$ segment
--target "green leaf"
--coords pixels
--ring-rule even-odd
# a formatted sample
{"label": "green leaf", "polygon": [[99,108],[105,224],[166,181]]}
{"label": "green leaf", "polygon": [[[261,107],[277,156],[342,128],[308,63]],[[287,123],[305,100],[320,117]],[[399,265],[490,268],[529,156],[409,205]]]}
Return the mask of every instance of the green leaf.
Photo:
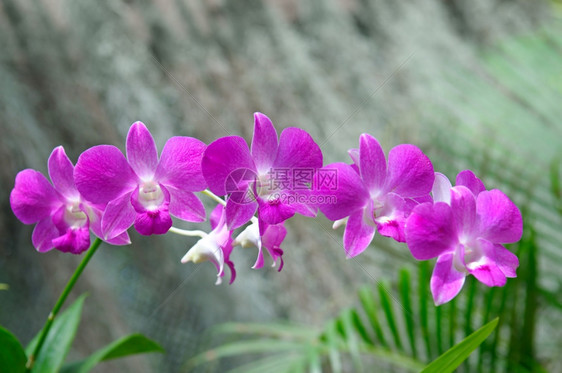
{"label": "green leaf", "polygon": [[410,294],[411,292],[411,279],[410,272],[407,268],[402,268],[399,275],[400,277],[399,283],[402,305],[403,314],[406,325],[406,329],[408,334],[408,338],[410,343],[410,347],[412,352],[412,355],[415,359],[417,356],[417,351],[414,332],[415,332],[415,324],[414,322],[412,306]]}
{"label": "green leaf", "polygon": [[121,338],[102,348],[97,351],[84,360],[65,365],[61,372],[62,373],[87,373],[99,363],[107,360],[138,354],[152,352],[164,352],[163,348],[160,345],[140,334],[134,334],[129,336]]}
{"label": "green leaf", "polygon": [[474,350],[491,334],[496,327],[499,319],[496,318],[479,329],[467,337],[462,341],[448,350],[427,366],[421,373],[446,373],[453,372],[459,365],[463,363]]}
{"label": "green leaf", "polygon": [[25,372],[26,362],[27,358],[22,346],[15,336],[8,330],[0,326],[0,372],[13,373]]}
{"label": "green leaf", "polygon": [[[81,315],[83,305],[86,295],[81,296],[69,307],[55,319],[41,350],[35,361],[32,371],[34,373],[47,373],[58,372],[61,368],[68,352],[74,339]],[[29,343],[26,349],[27,355],[31,354],[37,342],[39,334]]]}
{"label": "green leaf", "polygon": [[5,283],[0,283],[0,290],[7,290],[9,289],[9,285]]}
{"label": "green leaf", "polygon": [[403,347],[401,342],[400,335],[397,324],[396,319],[392,305],[392,301],[395,301],[394,297],[391,296],[387,286],[382,282],[378,284],[379,296],[382,308],[385,314],[387,323],[391,331],[394,341],[395,345],[399,351],[403,351]]}

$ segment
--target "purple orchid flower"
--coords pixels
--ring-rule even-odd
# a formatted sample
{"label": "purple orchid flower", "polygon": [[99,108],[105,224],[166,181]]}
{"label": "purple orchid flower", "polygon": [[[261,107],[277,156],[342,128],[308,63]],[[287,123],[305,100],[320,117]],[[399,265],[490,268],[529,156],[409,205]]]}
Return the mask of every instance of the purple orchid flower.
{"label": "purple orchid flower", "polygon": [[433,189],[434,203],[424,203],[414,208],[406,224],[406,233],[407,243],[413,256],[420,261],[438,257],[431,279],[431,289],[435,304],[439,305],[448,302],[460,292],[467,275],[472,274],[481,282],[488,286],[504,286],[507,278],[516,277],[516,270],[519,264],[517,257],[502,245],[517,242],[522,236],[522,216],[515,204],[502,192],[496,189],[486,191],[483,183],[468,169],[458,174],[455,187],[451,187],[451,182],[443,175],[436,172],[436,181]]}
{"label": "purple orchid flower", "polygon": [[231,274],[231,278],[229,284],[233,283],[236,277],[236,272],[234,267],[234,263],[229,259],[233,248],[232,230],[228,230],[226,223],[226,217],[225,210],[220,203],[212,212],[210,218],[211,227],[212,231],[200,239],[185,255],[181,260],[182,264],[190,261],[195,263],[199,263],[208,260],[212,262],[217,267],[217,285],[223,281],[221,279],[224,275],[224,267],[225,263],[230,268]]}
{"label": "purple orchid flower", "polygon": [[278,273],[283,269],[284,263],[282,256],[283,252],[281,245],[287,233],[286,229],[283,222],[279,224],[271,225],[261,221],[254,220],[245,230],[240,233],[234,241],[234,245],[239,245],[246,248],[254,246],[258,248],[258,256],[256,261],[252,268],[257,269],[262,268],[264,264],[263,247],[267,250],[273,260],[273,267],[277,265],[278,259],[280,263],[278,269]]}
{"label": "purple orchid flower", "polygon": [[[278,224],[291,217],[297,212],[307,216],[315,216],[315,210],[305,203],[291,202],[291,198],[300,193],[306,193],[306,190],[297,190],[290,182],[299,171],[305,170],[309,171],[310,177],[306,180],[298,180],[305,189],[312,180],[312,175],[316,169],[322,166],[322,154],[319,147],[308,133],[298,128],[287,128],[283,130],[278,141],[277,133],[268,117],[260,113],[254,113],[254,130],[251,151],[243,138],[236,136],[219,138],[208,146],[203,157],[202,166],[203,173],[211,191],[220,196],[228,195],[226,210],[226,221],[231,230],[237,228],[248,222],[258,209],[258,218],[268,224]],[[283,171],[283,175],[286,179],[281,180],[273,173],[277,171]]]}
{"label": "purple orchid flower", "polygon": [[318,200],[323,200],[335,202],[319,204],[319,208],[329,220],[336,221],[334,227],[339,226],[343,219],[347,219],[344,235],[344,248],[348,258],[358,255],[371,243],[377,229],[381,235],[391,237],[400,242],[405,242],[404,224],[410,212],[418,203],[431,200],[430,193],[434,179],[433,167],[428,157],[418,148],[413,145],[405,144],[396,146],[389,152],[387,164],[383,150],[377,140],[369,134],[361,134],[359,148],[350,150],[350,155],[356,164],[334,163],[326,166],[318,172],[318,176],[323,172],[335,172],[338,184],[324,182],[317,176],[313,188]]}
{"label": "purple orchid flower", "polygon": [[[39,172],[31,169],[23,170],[17,174],[14,188],[11,193],[10,198],[11,207],[17,218],[26,224],[37,223],[32,233],[32,243],[39,252],[47,252],[54,248],[60,251],[79,254],[87,250],[90,245],[90,228],[96,236],[101,237],[101,220],[104,206],[96,205],[84,200],[76,188],[73,179],[74,167],[61,145],[53,150],[48,161],[48,169],[53,185],[51,185],[45,176]],[[126,232],[107,241],[115,245],[122,245],[131,243]]]}
{"label": "purple orchid flower", "polygon": [[111,239],[123,233],[134,223],[135,229],[143,235],[160,234],[166,233],[172,225],[171,215],[183,220],[194,222],[205,221],[205,212],[203,203],[191,192],[205,190],[206,184],[201,172],[200,161],[206,145],[200,141],[189,137],[172,137],[166,142],[159,161],[156,146],[153,137],[143,123],[137,122],[130,127],[126,141],[127,159],[116,146],[101,145],[90,148],[80,155],[76,166],[75,179],[77,188],[84,197],[93,203],[108,204],[102,219],[102,230],[105,238]]}

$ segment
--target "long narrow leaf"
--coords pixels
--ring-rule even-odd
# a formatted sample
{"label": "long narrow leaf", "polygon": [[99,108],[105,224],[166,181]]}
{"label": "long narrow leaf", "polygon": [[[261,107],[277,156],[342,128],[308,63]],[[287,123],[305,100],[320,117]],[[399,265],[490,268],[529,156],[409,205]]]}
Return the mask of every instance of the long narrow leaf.
{"label": "long narrow leaf", "polygon": [[66,365],[62,369],[61,373],[87,373],[99,363],[108,360],[127,356],[137,354],[152,352],[164,352],[163,348],[155,342],[139,334],[134,334],[115,341],[94,353],[88,358],[81,361]]}
{"label": "long narrow leaf", "polygon": [[382,330],[380,323],[378,319],[376,303],[371,290],[367,287],[363,287],[359,292],[360,301],[367,317],[372,326],[376,336],[381,345],[388,348],[388,344]]}
{"label": "long narrow leaf", "polygon": [[379,283],[378,289],[379,291],[380,302],[386,317],[386,320],[393,336],[394,341],[396,346],[399,350],[403,351],[402,341],[401,343],[400,335],[394,314],[391,297],[387,288],[383,283]]}
{"label": "long narrow leaf", "polygon": [[11,332],[0,326],[0,372],[19,373],[25,372],[27,358],[22,346],[15,336]]}
{"label": "long narrow leaf", "polygon": [[486,324],[440,356],[426,367],[421,373],[448,373],[452,372],[469,357],[470,354],[491,334],[498,324],[498,318],[497,318]]}
{"label": "long narrow leaf", "polygon": [[[80,321],[83,305],[86,295],[81,295],[76,301],[55,319],[47,337],[39,354],[36,358],[32,371],[34,373],[47,373],[58,372],[61,368],[73,341]],[[38,334],[25,349],[29,355],[33,350],[38,339]]]}
{"label": "long narrow leaf", "polygon": [[432,356],[432,344],[430,340],[429,330],[428,323],[428,313],[427,309],[428,299],[427,293],[428,294],[427,288],[429,283],[429,270],[427,261],[423,261],[419,263],[419,279],[418,281],[419,287],[418,287],[420,311],[420,323],[423,339],[425,343],[427,357],[428,361]]}
{"label": "long narrow leaf", "polygon": [[400,272],[400,280],[399,282],[404,319],[406,326],[411,351],[414,358],[417,358],[417,350],[415,340],[415,333],[414,335],[415,327],[412,305],[410,296],[411,290],[411,280],[410,271],[404,267]]}

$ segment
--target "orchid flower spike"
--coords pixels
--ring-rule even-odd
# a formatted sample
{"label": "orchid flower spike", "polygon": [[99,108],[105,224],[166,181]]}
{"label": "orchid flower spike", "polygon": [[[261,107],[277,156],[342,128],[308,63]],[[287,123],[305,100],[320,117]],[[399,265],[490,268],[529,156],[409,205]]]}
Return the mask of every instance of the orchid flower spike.
{"label": "orchid flower spike", "polygon": [[192,192],[205,190],[206,184],[201,172],[201,158],[206,145],[196,138],[184,137],[172,137],[166,142],[159,160],[154,139],[144,124],[136,121],[129,130],[126,142],[127,159],[116,146],[102,145],[93,147],[82,153],[78,160],[74,176],[77,188],[86,199],[94,203],[107,205],[101,224],[104,238],[110,239],[123,233],[133,224],[138,232],[144,235],[165,234],[172,225],[171,215],[186,221],[201,222],[206,218],[203,204]]}
{"label": "orchid flower spike", "polygon": [[233,262],[230,259],[230,255],[233,249],[232,231],[227,229],[225,214],[225,210],[220,203],[212,212],[210,219],[212,231],[204,236],[191,248],[188,251],[181,260],[182,263],[192,262],[199,263],[206,261],[210,261],[216,266],[218,274],[216,285],[221,284],[224,273],[224,267],[225,263],[230,268],[231,274],[231,278],[229,284],[233,283],[236,277],[236,273]]}
{"label": "orchid flower spike", "polygon": [[438,259],[430,283],[434,301],[438,305],[448,302],[458,294],[463,286],[466,276],[471,274],[487,286],[504,286],[507,278],[516,277],[516,270],[519,264],[518,258],[502,244],[518,242],[522,235],[522,216],[516,205],[502,192],[496,189],[487,191],[483,183],[468,169],[458,174],[455,188],[444,175],[437,173],[433,190],[434,203],[423,203],[414,208],[406,224],[406,241],[413,256],[419,260]]}
{"label": "orchid flower spike", "polygon": [[[50,251],[54,248],[60,251],[79,254],[87,250],[90,245],[90,228],[97,237],[103,238],[101,231],[101,223],[102,213],[105,206],[94,204],[85,200],[76,189],[73,177],[74,167],[63,148],[59,146],[53,150],[48,161],[48,171],[53,184],[51,185],[44,175],[37,171],[30,169],[22,170],[16,177],[15,185],[10,196],[10,201],[12,209],[17,218],[26,224],[37,223],[33,231],[32,242],[35,248],[40,252]],[[122,245],[130,243],[129,237],[125,231],[107,241],[115,245]]]}
{"label": "orchid flower spike", "polygon": [[[273,225],[278,224],[293,216],[297,212],[307,216],[315,216],[315,209],[299,200],[295,195],[307,193],[298,189],[294,182],[298,176],[298,188],[308,188],[315,170],[322,166],[322,154],[319,147],[308,133],[301,129],[292,127],[284,129],[279,137],[269,118],[262,113],[254,113],[254,131],[251,150],[243,138],[234,136],[220,138],[210,144],[205,151],[202,162],[203,174],[212,192],[220,196],[228,195],[226,207],[226,221],[230,229],[236,229],[249,221],[257,211],[260,220]],[[275,173],[282,172],[282,176]]]}
{"label": "orchid flower spike", "polygon": [[334,227],[345,224],[344,247],[348,258],[354,257],[364,251],[373,239],[376,229],[381,235],[391,237],[400,242],[404,242],[404,224],[413,207],[422,202],[431,200],[430,193],[434,179],[433,167],[428,157],[416,146],[408,144],[399,145],[390,150],[387,161],[379,142],[369,134],[361,134],[359,149],[352,149],[349,153],[355,164],[335,163],[324,166],[319,172],[332,171],[336,175],[337,183],[323,183],[321,178],[315,178],[313,193],[317,194],[319,200],[323,199],[331,202],[319,204],[319,209],[329,219],[335,222]]}

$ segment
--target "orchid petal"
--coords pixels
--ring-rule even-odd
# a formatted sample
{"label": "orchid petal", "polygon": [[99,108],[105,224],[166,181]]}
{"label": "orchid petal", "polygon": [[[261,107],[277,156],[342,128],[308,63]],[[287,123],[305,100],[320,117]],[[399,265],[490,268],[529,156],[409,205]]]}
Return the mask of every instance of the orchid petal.
{"label": "orchid petal", "polygon": [[90,234],[87,226],[80,228],[68,228],[64,234],[52,240],[53,245],[58,251],[65,252],[75,254],[80,254],[88,249],[90,245]]}
{"label": "orchid petal", "polygon": [[406,241],[411,252],[414,257],[419,260],[427,260],[441,255],[447,251],[452,250],[457,241],[456,230],[452,220],[452,212],[450,206],[442,202],[433,204],[429,203],[424,203],[415,207],[411,214],[406,221],[405,229]]}
{"label": "orchid petal", "polygon": [[515,204],[500,190],[495,189],[493,190],[481,192],[478,196],[477,201],[477,212],[480,218],[480,226],[481,236],[495,243],[512,243],[520,240],[522,233],[522,226],[523,226],[521,213]]}
{"label": "orchid petal", "polygon": [[464,170],[459,173],[456,178],[456,186],[462,185],[466,187],[477,197],[480,192],[487,190],[486,189],[482,181],[478,178],[475,175],[471,170]]}
{"label": "orchid petal", "polygon": [[25,224],[35,223],[48,217],[58,208],[63,204],[58,194],[43,174],[29,168],[18,173],[15,180],[15,185],[10,195],[10,201],[11,207],[16,217]]}
{"label": "orchid petal", "polygon": [[431,193],[432,193],[434,202],[442,202],[450,204],[451,197],[451,193],[450,191],[452,187],[451,183],[447,177],[443,174],[435,171],[435,178]]}
{"label": "orchid petal", "polygon": [[206,148],[205,144],[196,138],[175,136],[169,139],[164,146],[158,166],[155,175],[155,180],[162,184],[191,192],[204,190],[207,185],[202,173],[201,165],[203,154]]}
{"label": "orchid petal", "polygon": [[210,215],[210,219],[209,217],[211,228],[213,230],[218,227],[218,226],[221,221],[221,217],[222,219],[224,211],[224,207],[222,204],[218,204],[213,210]]}
{"label": "orchid petal", "polygon": [[99,145],[91,148],[82,153],[79,158],[75,167],[74,178],[77,188],[81,195],[87,200],[97,204],[105,204],[135,189],[138,183],[138,178],[119,149],[110,145]]}
{"label": "orchid petal", "polygon": [[[331,202],[317,205],[327,218],[333,221],[341,219],[349,215],[355,211],[364,207],[371,198],[360,177],[353,169],[350,165],[343,163],[334,163],[324,167],[317,172],[313,186],[313,193]],[[321,177],[324,175],[331,175],[335,178],[334,182],[327,183]]]}
{"label": "orchid petal", "polygon": [[404,197],[418,197],[430,193],[434,182],[434,171],[430,160],[420,149],[413,145],[407,144],[403,144],[395,147],[389,152],[388,159],[387,175],[385,189],[386,192],[393,192],[401,195]]}
{"label": "orchid petal", "polygon": [[32,236],[32,243],[35,248],[39,252],[43,253],[52,250],[54,247],[52,241],[60,235],[58,230],[55,226],[50,216],[48,216],[38,222],[33,231]]}
{"label": "orchid petal", "polygon": [[476,212],[476,202],[475,197],[469,189],[463,186],[456,186],[451,189],[451,210],[453,214],[453,219],[456,226],[457,234],[461,237],[461,241],[474,236],[475,231],[478,227],[478,218]]}
{"label": "orchid petal", "polygon": [[170,216],[167,203],[164,203],[155,210],[148,210],[136,214],[134,225],[135,229],[141,234],[146,236],[154,234],[159,235],[167,233],[172,225],[172,220]]}
{"label": "orchid petal", "polygon": [[481,282],[488,286],[503,286],[506,282],[506,277],[502,270],[495,261],[495,245],[492,243],[484,239],[479,239],[478,243],[481,254],[478,258],[473,258],[476,260],[464,263],[469,273],[473,275]]}
{"label": "orchid petal", "polygon": [[241,169],[249,170],[255,177],[255,166],[246,142],[243,138],[236,136],[230,136],[217,139],[208,146],[204,153],[202,161],[202,171],[209,188],[214,194],[221,196],[226,195],[228,192],[225,187],[228,178],[232,172]]}
{"label": "orchid petal", "polygon": [[158,154],[155,142],[151,134],[145,125],[140,121],[132,124],[129,130],[126,141],[126,150],[128,162],[134,171],[142,180],[151,180],[158,164]]}
{"label": "orchid petal", "polygon": [[118,236],[127,230],[134,222],[137,214],[131,203],[131,196],[133,192],[132,191],[126,193],[119,197],[109,202],[103,215],[101,225],[102,227],[103,239],[107,241]]}
{"label": "orchid petal", "polygon": [[343,242],[347,258],[351,258],[356,256],[363,252],[368,246],[372,240],[375,234],[375,227],[373,222],[368,220],[364,210],[360,209],[350,215],[344,232]]}
{"label": "orchid petal", "polygon": [[284,221],[290,218],[295,214],[296,210],[294,206],[289,204],[284,203],[280,198],[269,200],[264,200],[260,198],[258,201],[259,205],[258,212],[259,219],[270,225],[282,223]]}
{"label": "orchid petal", "polygon": [[243,225],[249,221],[254,215],[258,207],[258,203],[254,201],[246,204],[241,204],[229,199],[226,205],[226,221],[228,229],[231,230],[235,229]]}
{"label": "orchid petal", "polygon": [[448,302],[458,294],[462,288],[466,277],[465,273],[457,271],[453,263],[454,257],[454,253],[447,253],[439,256],[431,278],[430,285],[435,305],[440,305]]}
{"label": "orchid petal", "polygon": [[368,134],[362,134],[360,137],[359,166],[361,177],[366,187],[369,191],[377,191],[381,190],[384,184],[386,176],[386,162],[385,155],[379,143],[375,138]]}
{"label": "orchid petal", "polygon": [[[348,154],[352,160],[353,164],[355,165],[359,165],[360,163],[360,156],[359,149],[355,148],[353,148],[348,150]],[[386,169],[386,166],[385,167]]]}
{"label": "orchid petal", "polygon": [[205,209],[203,204],[197,196],[191,192],[176,188],[169,185],[166,188],[170,194],[169,211],[171,215],[183,220],[191,222],[203,222],[205,219]]}
{"label": "orchid petal", "polygon": [[384,205],[380,211],[371,215],[372,216],[376,216],[374,220],[378,231],[381,235],[392,238],[398,242],[405,242],[404,226],[407,218],[413,209],[418,203],[410,198],[406,200],[399,195],[394,193],[388,193],[384,201]]}
{"label": "orchid petal", "polygon": [[257,168],[258,174],[264,174],[271,168],[277,154],[278,142],[277,133],[270,119],[264,114],[258,112],[254,114],[254,131],[251,149],[251,154]]}
{"label": "orchid petal", "polygon": [[55,189],[68,199],[79,199],[80,195],[75,186],[73,177],[74,167],[72,163],[66,154],[63,147],[59,146],[53,150],[48,160],[48,165],[49,175]]}
{"label": "orchid petal", "polygon": [[299,128],[290,127],[283,130],[279,139],[279,145],[276,158],[273,164],[273,168],[283,168],[296,169],[309,169],[314,171],[318,168],[322,167],[323,157],[320,148],[309,134],[305,131]]}

